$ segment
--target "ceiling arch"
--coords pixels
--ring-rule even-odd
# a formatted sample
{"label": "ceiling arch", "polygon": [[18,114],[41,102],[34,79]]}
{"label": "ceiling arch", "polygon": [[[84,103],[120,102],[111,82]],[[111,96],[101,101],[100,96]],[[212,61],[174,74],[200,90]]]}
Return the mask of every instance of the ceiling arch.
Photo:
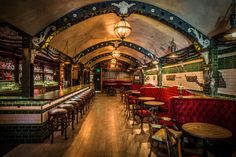
{"label": "ceiling arch", "polygon": [[[110,14],[106,14],[94,17],[79,23],[65,30],[54,37],[50,43],[51,46],[67,54],[72,57],[79,57],[85,53],[83,52],[88,52],[100,47],[107,46],[103,44],[111,44],[112,41],[118,40],[114,32],[114,25],[119,21],[119,17],[112,13]],[[126,38],[122,44],[129,47],[133,48],[141,52],[154,59],[161,57],[169,53],[170,44],[173,39],[176,44],[177,50],[187,47],[193,43],[190,40],[182,34],[170,27],[165,25],[158,21],[145,16],[136,14],[132,14],[126,19],[131,25],[133,29],[130,36]]]}
{"label": "ceiling arch", "polygon": [[[83,64],[85,63],[92,58],[98,55],[104,54],[105,53],[112,52],[115,48],[112,46],[104,46],[106,47],[102,47],[97,49],[93,51],[91,51],[82,56],[79,60],[74,60],[75,64],[77,62],[79,62]],[[128,47],[122,46],[121,46],[117,48],[117,50],[124,54],[128,55],[132,57],[141,62],[143,62],[145,58],[146,62],[150,62],[152,60],[147,57],[146,58],[144,54],[137,51]]]}
{"label": "ceiling arch", "polygon": [[[119,64],[122,64],[125,69],[128,69],[130,66],[130,64],[122,60],[117,60],[118,65]],[[97,62],[91,67],[89,68],[92,68],[99,64],[101,65],[102,64],[109,64],[110,59],[106,59],[108,60],[104,60]]]}
{"label": "ceiling arch", "polygon": [[[74,56],[73,60],[76,62],[82,58],[87,57],[85,56],[89,54],[94,51],[95,51],[104,47],[108,47],[110,52],[111,51],[114,50],[115,44],[116,42],[119,48],[117,49],[121,49],[121,47],[126,47],[131,49],[124,49],[121,51],[127,51],[136,52],[138,56],[142,58],[144,54],[147,57],[154,60],[158,58],[158,57],[154,52],[154,54],[149,51],[146,49],[134,43],[126,41],[114,40],[108,40],[110,41],[101,42],[91,46],[85,49],[79,53]],[[141,57],[139,54],[139,53],[143,54]]]}
{"label": "ceiling arch", "polygon": [[[107,52],[109,53],[103,53],[99,55],[94,56],[88,60],[86,60],[88,61],[84,63],[85,65],[89,63],[93,62],[99,59],[104,57],[111,56],[111,52]],[[130,60],[138,65],[140,65],[141,67],[142,63],[140,61],[133,57],[127,54],[121,53],[121,57],[124,57]]]}
{"label": "ceiling arch", "polygon": [[[111,56],[108,56],[100,58],[95,61],[90,63],[88,66],[92,67],[96,64],[103,61],[108,61],[112,59],[112,57]],[[126,58],[121,56],[122,57],[120,57],[116,60],[121,61],[122,61],[130,65],[131,65],[135,66],[136,64],[136,63]]]}
{"label": "ceiling arch", "polygon": [[[103,2],[91,4],[70,12],[65,15],[57,20],[47,27],[40,32],[34,37],[33,42],[36,46],[47,46],[54,37],[59,33],[75,24],[101,14],[114,13],[121,15],[122,13],[122,9],[116,6],[122,2],[120,1],[107,1]],[[129,1],[128,3],[133,5],[128,9],[126,11],[125,16],[129,15],[132,13],[139,14],[150,17],[155,20],[161,21],[167,25],[177,30],[186,36],[200,45],[204,48],[208,48],[210,43],[208,38],[202,33],[197,29],[177,16],[163,9],[153,5],[141,2],[133,1]],[[126,1],[122,1],[123,3],[127,3]]]}

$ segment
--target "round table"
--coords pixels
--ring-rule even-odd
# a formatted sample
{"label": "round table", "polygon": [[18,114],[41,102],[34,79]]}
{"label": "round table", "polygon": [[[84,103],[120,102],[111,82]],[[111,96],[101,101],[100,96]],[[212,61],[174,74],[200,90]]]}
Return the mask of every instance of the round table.
{"label": "round table", "polygon": [[182,126],[183,131],[184,131],[189,134],[195,137],[197,137],[203,139],[203,156],[206,157],[207,157],[207,139],[212,139],[217,140],[230,138],[232,136],[232,132],[229,130],[220,126],[215,125],[213,124],[197,122],[189,122],[191,123],[187,123]]}
{"label": "round table", "polygon": [[152,107],[156,106],[160,106],[164,105],[164,102],[158,101],[145,101],[144,104],[145,105]]}
{"label": "round table", "polygon": [[138,95],[142,93],[139,91],[131,91],[131,94]]}
{"label": "round table", "polygon": [[153,97],[138,97],[138,101],[139,100],[144,102],[145,101],[151,101],[156,99]]}
{"label": "round table", "polygon": [[[155,98],[153,97],[138,97],[138,101],[139,100],[142,102],[155,100]],[[143,121],[144,117],[140,116],[141,122],[141,134],[144,133],[145,133],[143,129]],[[141,104],[142,104],[142,103],[141,102]]]}

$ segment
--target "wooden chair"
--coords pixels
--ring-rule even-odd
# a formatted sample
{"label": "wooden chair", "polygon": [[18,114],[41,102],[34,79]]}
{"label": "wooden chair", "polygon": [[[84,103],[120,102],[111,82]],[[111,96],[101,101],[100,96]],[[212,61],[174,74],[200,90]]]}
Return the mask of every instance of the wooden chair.
{"label": "wooden chair", "polygon": [[[153,153],[158,154],[158,149],[160,149],[160,144],[162,144],[167,150],[168,156],[171,157],[182,157],[181,148],[181,143],[182,131],[179,131],[177,127],[175,126],[174,121],[173,119],[166,117],[159,117],[154,114],[152,113],[154,112],[150,112],[151,114],[149,122],[150,137],[149,139],[151,144],[150,149],[149,156],[151,156],[151,154],[153,151],[155,147],[157,151]],[[165,121],[168,122],[168,126],[164,123],[162,124],[158,123],[161,121]],[[172,126],[170,125],[171,123],[172,125]]]}

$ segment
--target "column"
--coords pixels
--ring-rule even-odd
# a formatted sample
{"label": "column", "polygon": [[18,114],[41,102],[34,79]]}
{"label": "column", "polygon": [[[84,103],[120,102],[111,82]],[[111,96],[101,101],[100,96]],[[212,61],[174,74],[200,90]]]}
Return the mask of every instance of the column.
{"label": "column", "polygon": [[160,86],[161,88],[162,84],[162,65],[159,61],[159,66],[158,64],[159,68],[159,71],[157,75],[158,79],[158,86]]}
{"label": "column", "polygon": [[22,96],[29,97],[35,96],[34,95],[33,91],[34,89],[34,69],[33,71],[34,66],[32,62],[31,64],[31,39],[28,37],[23,37],[23,52],[22,69]]}
{"label": "column", "polygon": [[217,93],[218,72],[218,49],[213,40],[211,42],[211,46],[209,50],[209,62],[208,66],[206,63],[204,66],[204,77],[205,81],[204,88],[204,94],[215,96]]}

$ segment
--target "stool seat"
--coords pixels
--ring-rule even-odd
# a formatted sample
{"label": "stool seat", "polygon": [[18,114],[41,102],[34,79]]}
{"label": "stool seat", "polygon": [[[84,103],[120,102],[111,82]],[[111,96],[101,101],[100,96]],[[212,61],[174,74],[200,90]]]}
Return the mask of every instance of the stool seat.
{"label": "stool seat", "polygon": [[63,103],[68,104],[70,104],[77,105],[78,103],[79,102],[72,100],[70,100]]}
{"label": "stool seat", "polygon": [[73,109],[74,109],[74,106],[71,104],[61,104],[57,106],[59,107],[57,108],[70,109],[68,110]]}
{"label": "stool seat", "polygon": [[57,108],[53,109],[49,111],[48,112],[49,115],[64,114],[68,113],[67,112],[67,110],[62,108]]}
{"label": "stool seat", "polygon": [[74,115],[75,117],[74,113],[75,114],[74,110],[75,112],[74,106],[71,104],[62,104],[58,105],[58,108],[62,108],[67,110],[68,114],[67,112],[68,120],[69,125],[71,121],[72,124],[72,130],[74,130],[74,118],[75,120]]}
{"label": "stool seat", "polygon": [[54,132],[57,131],[61,131],[61,135],[65,134],[65,139],[67,139],[67,117],[68,111],[66,109],[60,108],[55,108],[48,111],[48,125],[49,133],[51,137],[51,143],[53,143],[54,137]]}

